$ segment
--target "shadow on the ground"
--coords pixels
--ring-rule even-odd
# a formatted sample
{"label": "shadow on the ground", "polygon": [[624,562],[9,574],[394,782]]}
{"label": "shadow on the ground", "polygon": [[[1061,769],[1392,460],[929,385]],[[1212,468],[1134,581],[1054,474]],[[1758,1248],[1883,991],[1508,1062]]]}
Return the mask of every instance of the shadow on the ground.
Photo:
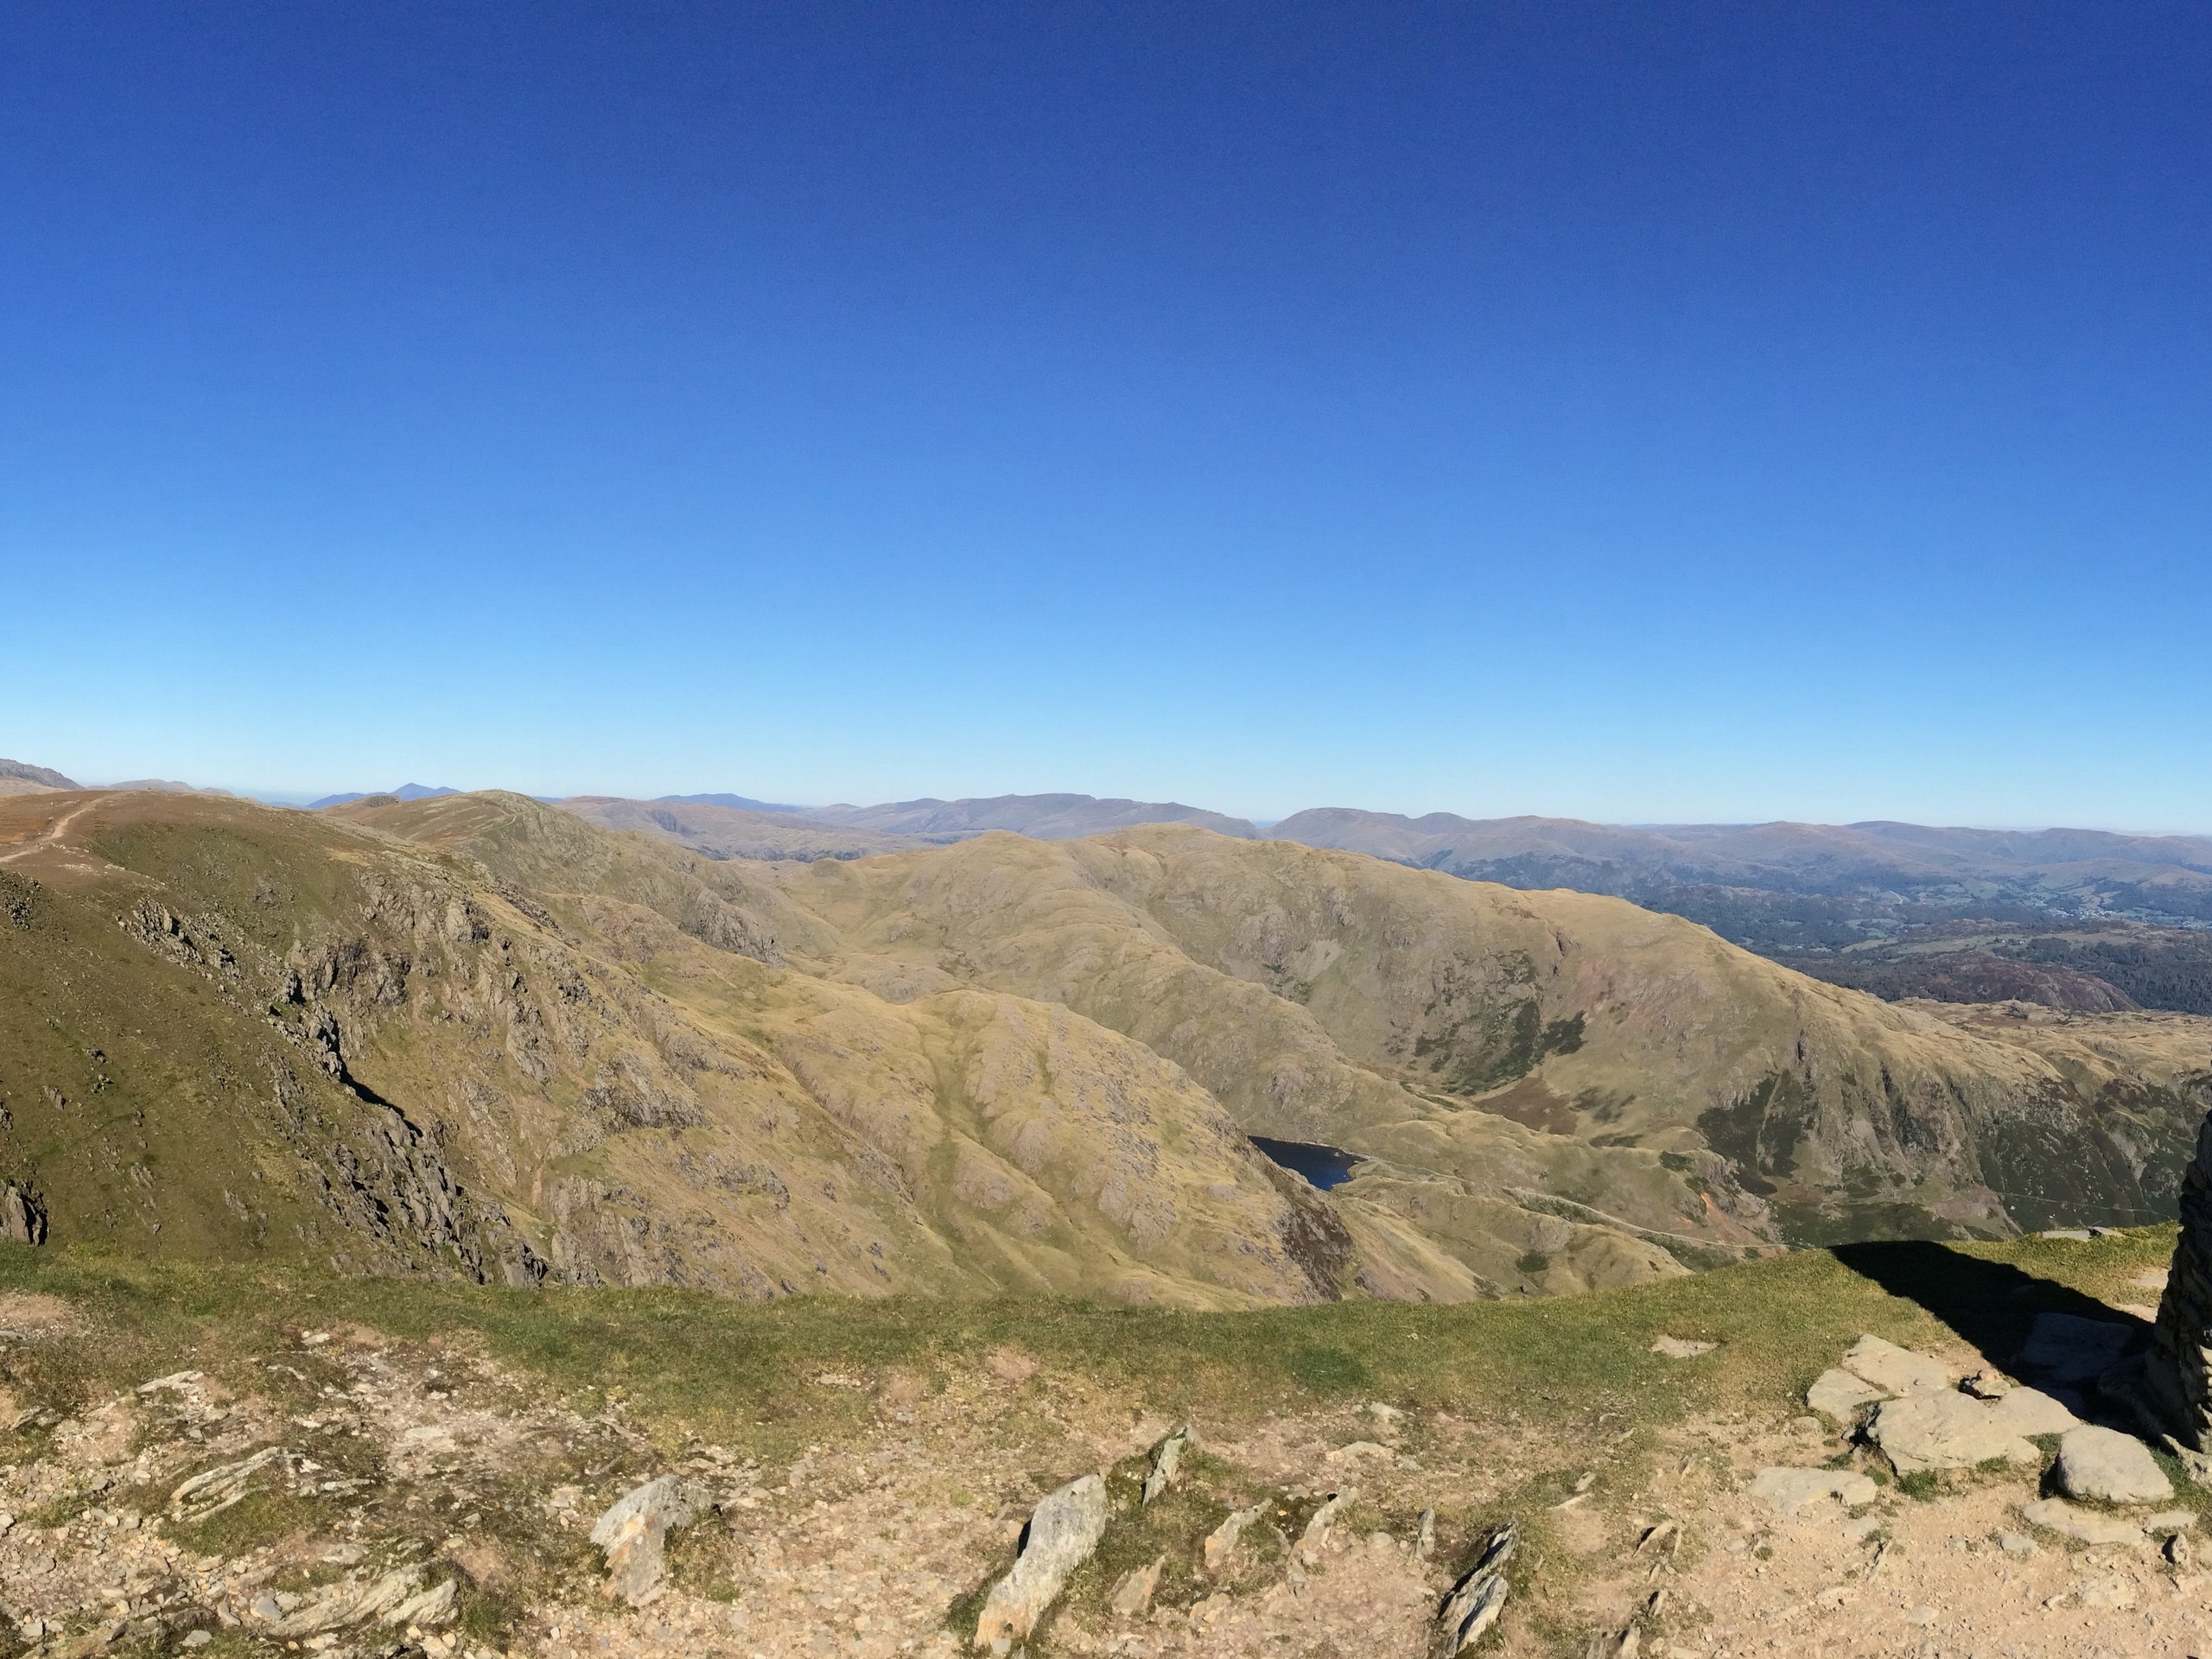
{"label": "shadow on the ground", "polygon": [[2033,1275],[2007,1263],[1980,1259],[1930,1240],[1856,1243],[1831,1248],[1834,1259],[1891,1294],[1917,1303],[1980,1351],[1991,1365],[2011,1370],[2035,1316],[2050,1311],[2130,1327],[2139,1344],[2148,1340],[2152,1327],[2142,1319],[2056,1281]]}

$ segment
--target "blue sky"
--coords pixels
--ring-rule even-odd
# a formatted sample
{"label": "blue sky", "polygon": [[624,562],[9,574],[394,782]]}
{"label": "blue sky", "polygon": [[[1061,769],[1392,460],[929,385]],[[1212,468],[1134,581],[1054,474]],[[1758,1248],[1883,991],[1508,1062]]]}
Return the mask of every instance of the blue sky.
{"label": "blue sky", "polygon": [[276,792],[428,783],[649,794],[722,789],[799,802],[1063,789],[1187,800],[1267,817],[1315,804],[1631,820],[1871,817],[2212,831],[2212,12],[2197,4],[728,5],[32,3],[0,13],[0,574],[9,613],[0,752],[99,780],[150,773]]}

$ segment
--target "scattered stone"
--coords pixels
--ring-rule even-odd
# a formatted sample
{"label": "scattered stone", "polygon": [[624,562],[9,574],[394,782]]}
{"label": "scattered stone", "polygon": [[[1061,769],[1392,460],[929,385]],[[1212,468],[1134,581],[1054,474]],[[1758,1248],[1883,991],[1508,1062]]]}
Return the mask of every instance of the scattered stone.
{"label": "scattered stone", "polygon": [[1389,1459],[1393,1455],[1389,1448],[1374,1441],[1360,1440],[1332,1449],[1324,1454],[1324,1461],[1330,1464],[1341,1465],[1355,1462],[1363,1458],[1375,1456]]}
{"label": "scattered stone", "polygon": [[2164,1502],[2173,1497],[2172,1485],[2141,1440],[2109,1428],[2087,1424],[2067,1431],[2060,1439],[2056,1471],[2060,1489],[2073,1498],[2116,1503]]}
{"label": "scattered stone", "polygon": [[1602,1632],[1592,1638],[1586,1651],[1588,1659],[1635,1659],[1641,1649],[1640,1628],[1634,1624],[1617,1630]]}
{"label": "scattered stone", "polygon": [[2014,1391],[2018,1385],[2010,1378],[1992,1369],[1986,1368],[1964,1378],[1960,1384],[1961,1390],[1976,1398],[1990,1402],[2001,1400]]}
{"label": "scattered stone", "polygon": [[243,1459],[207,1470],[185,1480],[172,1491],[168,1505],[172,1520],[185,1522],[201,1520],[238,1503],[246,1495],[253,1475],[274,1465],[288,1471],[296,1454],[286,1448],[270,1446]]}
{"label": "scattered stone", "polygon": [[1871,1433],[1874,1440],[1901,1475],[1934,1469],[1964,1468],[1996,1458],[2028,1466],[2040,1463],[2041,1454],[2029,1441],[1993,1418],[1993,1408],[1947,1389],[1942,1392],[1920,1392],[1885,1402],[1877,1411]]}
{"label": "scattered stone", "polygon": [[2014,1388],[1990,1407],[1991,1420],[2012,1433],[2024,1437],[2063,1433],[2080,1425],[2082,1420],[2060,1399],[2040,1389],[2024,1386]]}
{"label": "scattered stone", "polygon": [[2171,1565],[2178,1568],[2186,1568],[2192,1563],[2193,1549],[2186,1534],[2177,1531],[2168,1537],[2163,1548],[2164,1558]]}
{"label": "scattered stone", "polygon": [[2074,1382],[2092,1380],[2121,1359],[2137,1342],[2135,1326],[2048,1311],[2036,1316],[2019,1356],[2019,1364],[2059,1382]]}
{"label": "scattered stone", "polygon": [[1187,1424],[1167,1436],[1157,1447],[1153,1465],[1143,1484],[1141,1503],[1147,1507],[1173,1482],[1179,1469],[1180,1459],[1190,1440],[1191,1432]]}
{"label": "scattered stone", "polygon": [[1679,1546],[1681,1529],[1678,1520],[1668,1517],[1644,1529],[1635,1547],[1638,1554],[1649,1548],[1664,1548],[1671,1545]]}
{"label": "scattered stone", "polygon": [[1893,1395],[1951,1389],[1955,1375],[1939,1361],[1929,1356],[1899,1347],[1871,1334],[1864,1334],[1852,1345],[1840,1363],[1845,1370]]}
{"label": "scattered stone", "polygon": [[665,1571],[664,1540],[669,1530],[689,1524],[702,1506],[699,1494],[688,1484],[673,1476],[664,1476],[635,1487],[601,1516],[589,1534],[590,1542],[604,1550],[609,1572],[601,1593],[643,1607],[658,1593]]}
{"label": "scattered stone", "polygon": [[420,1587],[424,1569],[419,1565],[408,1565],[367,1583],[341,1582],[287,1611],[278,1597],[260,1597],[252,1606],[257,1616],[272,1619],[268,1634],[273,1639],[295,1640],[363,1624],[372,1618],[403,1628],[410,1623],[424,1628],[450,1615],[455,1589],[450,1580],[426,1592]]}
{"label": "scattered stone", "polygon": [[1937,1623],[1940,1616],[1936,1609],[1929,1605],[1921,1605],[1906,1611],[1902,1616],[1904,1622],[1909,1624],[1923,1628],[1931,1626]]}
{"label": "scattered stone", "polygon": [[2189,1530],[2194,1527],[2198,1518],[2195,1511],[2184,1509],[2175,1509],[2157,1512],[2145,1518],[2141,1523],[2147,1531]]}
{"label": "scattered stone", "polygon": [[1067,1484],[1042,1500],[1033,1512],[1020,1553],[1010,1572],[992,1587],[976,1626],[975,1646],[998,1653],[1009,1652],[1013,1644],[1025,1640],[1074,1571],[1090,1557],[1104,1534],[1108,1511],[1107,1491],[1103,1479],[1094,1473]]}
{"label": "scattered stone", "polygon": [[1713,1342],[1680,1338],[1661,1333],[1654,1338],[1649,1351],[1661,1356],[1678,1360],[1694,1358],[1713,1351],[1719,1345]]}
{"label": "scattered stone", "polygon": [[2041,1554],[2040,1547],[2028,1535],[2014,1531],[2005,1530],[1997,1534],[1997,1541],[2000,1549],[2009,1555],[2024,1560]]}
{"label": "scattered stone", "polygon": [[1506,1573],[1517,1541],[1517,1524],[1510,1521],[1493,1534],[1475,1567],[1459,1580],[1443,1605],[1439,1618],[1441,1649],[1447,1657],[1471,1648],[1498,1619],[1508,1592]]}
{"label": "scattered stone", "polygon": [[139,1385],[135,1391],[142,1396],[165,1391],[185,1392],[202,1379],[203,1373],[196,1370],[188,1370],[149,1381]]}
{"label": "scattered stone", "polygon": [[1370,1402],[1363,1408],[1365,1414],[1386,1430],[1394,1429],[1402,1419],[1403,1414],[1400,1409],[1381,1402]]}
{"label": "scattered stone", "polygon": [[183,1637],[181,1646],[188,1649],[193,1649],[206,1645],[213,1640],[213,1633],[205,1629],[194,1629]]}
{"label": "scattered stone", "polygon": [[1203,1558],[1206,1573],[1211,1577],[1221,1577],[1236,1551],[1243,1531],[1263,1514],[1263,1506],[1256,1505],[1232,1512],[1204,1540]]}
{"label": "scattered stone", "polygon": [[2081,1542],[2092,1544],[2141,1543],[2145,1538],[2139,1525],[2116,1517],[2076,1508],[2060,1498],[2047,1498],[2021,1505],[2021,1515],[2033,1525]]}
{"label": "scattered stone", "polygon": [[1832,1496],[1849,1509],[1873,1502],[1879,1491],[1867,1476],[1847,1470],[1769,1467],[1759,1470],[1751,1483],[1751,1494],[1782,1516],[1795,1516],[1809,1504]]}
{"label": "scattered stone", "polygon": [[1885,1391],[1843,1370],[1833,1368],[1822,1373],[1808,1389],[1805,1396],[1807,1406],[1840,1423],[1855,1421],[1862,1408],[1887,1397]]}
{"label": "scattered stone", "polygon": [[1319,1559],[1338,1516],[1357,1496],[1355,1489],[1347,1488],[1328,1497],[1308,1521],[1298,1544],[1298,1556],[1308,1566]]}
{"label": "scattered stone", "polygon": [[1166,1560],[1163,1554],[1147,1567],[1128,1572],[1116,1585],[1110,1599],[1110,1609],[1115,1614],[1128,1618],[1140,1618],[1148,1611]]}
{"label": "scattered stone", "polygon": [[1426,1560],[1433,1556],[1435,1541],[1435,1512],[1432,1510],[1424,1510],[1418,1517],[1414,1548],[1417,1559]]}
{"label": "scattered stone", "polygon": [[2084,1228],[2066,1228],[2044,1230],[2037,1235],[2038,1238],[2055,1241],[2089,1242],[2093,1236],[2091,1230]]}

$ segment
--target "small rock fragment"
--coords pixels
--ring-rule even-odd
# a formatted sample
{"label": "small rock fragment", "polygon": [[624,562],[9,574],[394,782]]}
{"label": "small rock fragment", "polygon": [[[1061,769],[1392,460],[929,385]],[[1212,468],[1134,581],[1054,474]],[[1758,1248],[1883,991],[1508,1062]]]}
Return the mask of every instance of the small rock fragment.
{"label": "small rock fragment", "polygon": [[2193,1550],[2186,1534],[2176,1532],[2168,1538],[2163,1548],[2164,1556],[2169,1563],[2178,1568],[2186,1568],[2190,1565],[2193,1556]]}
{"label": "small rock fragment", "polygon": [[590,1542],[604,1550],[609,1572],[601,1593],[640,1607],[657,1596],[665,1571],[664,1540],[669,1530],[689,1524],[702,1506],[698,1493],[688,1484],[673,1476],[664,1476],[635,1487],[599,1517],[589,1535]]}
{"label": "small rock fragment", "polygon": [[2006,1554],[2018,1559],[2027,1559],[2040,1554],[2040,1548],[2028,1535],[2014,1531],[2005,1530],[1996,1535],[1999,1547]]}
{"label": "small rock fragment", "polygon": [[1163,1440],[1156,1452],[1153,1465],[1143,1484],[1141,1503],[1147,1507],[1173,1482],[1179,1469],[1180,1458],[1190,1441],[1191,1431],[1185,1424]]}
{"label": "small rock fragment", "polygon": [[1130,1618],[1141,1617],[1148,1611],[1164,1567],[1166,1557],[1163,1554],[1147,1567],[1128,1572],[1116,1584],[1110,1600],[1110,1610],[1117,1615]]}
{"label": "small rock fragment", "polygon": [[2060,1439],[2056,1471],[2060,1489],[2073,1498],[2117,1503],[2134,1503],[2168,1501],[2173,1497],[2172,1485],[2141,1440],[2114,1430],[2094,1425],[2083,1425],[2067,1431]]}
{"label": "small rock fragment", "polygon": [[1205,1567],[1209,1576],[1221,1577],[1236,1551],[1242,1533],[1263,1513],[1263,1506],[1256,1505],[1231,1512],[1205,1540],[1203,1548]]}
{"label": "small rock fragment", "polygon": [[1472,1647],[1498,1618],[1509,1590],[1506,1575],[1517,1541],[1517,1524],[1510,1521],[1494,1533],[1474,1567],[1458,1583],[1440,1610],[1439,1623],[1442,1652],[1448,1657]]}
{"label": "small rock fragment", "polygon": [[1992,1369],[1986,1368],[1963,1378],[1960,1385],[1962,1390],[1975,1398],[1991,1402],[2000,1400],[2013,1391],[2017,1385],[2009,1378]]}
{"label": "small rock fragment", "polygon": [[1109,1506],[1103,1480],[1094,1473],[1073,1481],[1045,1497],[1033,1512],[1021,1550],[1011,1571],[992,1588],[977,1624],[974,1645],[982,1649],[1024,1641],[1075,1570],[1093,1554],[1104,1532]]}
{"label": "small rock fragment", "polygon": [[1661,1333],[1654,1338],[1649,1351],[1673,1359],[1689,1359],[1713,1351],[1718,1344],[1713,1342],[1680,1338]]}
{"label": "small rock fragment", "polygon": [[1649,1548],[1663,1548],[1672,1544],[1678,1546],[1681,1530],[1679,1521],[1668,1517],[1644,1529],[1635,1547],[1639,1553]]}
{"label": "small rock fragment", "polygon": [[1335,1522],[1344,1509],[1357,1498],[1356,1489],[1347,1488],[1330,1496],[1309,1519],[1299,1541],[1297,1553],[1300,1560],[1309,1566],[1318,1560],[1325,1548]]}
{"label": "small rock fragment", "polygon": [[1417,1522],[1414,1548],[1417,1559],[1426,1560],[1433,1554],[1435,1541],[1435,1513],[1433,1509],[1421,1511]]}

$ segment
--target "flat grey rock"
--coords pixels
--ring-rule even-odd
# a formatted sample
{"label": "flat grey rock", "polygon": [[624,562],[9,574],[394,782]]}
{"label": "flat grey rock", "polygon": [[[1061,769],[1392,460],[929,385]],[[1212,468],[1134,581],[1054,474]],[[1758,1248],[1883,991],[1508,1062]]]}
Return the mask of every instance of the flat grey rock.
{"label": "flat grey rock", "polygon": [[2173,1497],[2173,1487],[2145,1445],[2132,1436],[2099,1426],[2083,1425],[2067,1431],[2060,1439],[2056,1471],[2061,1489],[2070,1497],[2113,1503],[2167,1503]]}
{"label": "flat grey rock", "polygon": [[1993,1419],[2013,1433],[2024,1436],[2061,1434],[2081,1425],[2082,1420],[2063,1402],[2041,1389],[2019,1386],[1988,1406]]}
{"label": "flat grey rock", "polygon": [[2024,1504],[2019,1512],[2032,1524],[2080,1542],[2094,1544],[2143,1544],[2145,1538],[2139,1525],[2099,1512],[2082,1510],[2058,1498],[2048,1498]]}
{"label": "flat grey rock", "polygon": [[2051,1380],[2064,1383],[2092,1380],[2124,1357],[2138,1343],[2137,1329],[2130,1325],[2048,1312],[2037,1315],[2019,1356],[2020,1365]]}
{"label": "flat grey rock", "polygon": [[664,1540],[669,1530],[689,1524],[702,1507],[700,1495],[690,1483],[667,1475],[634,1487],[599,1517],[589,1535],[591,1542],[604,1550],[609,1572],[604,1593],[641,1606],[658,1595],[665,1571]]}
{"label": "flat grey rock", "polygon": [[1694,1358],[1712,1351],[1718,1345],[1713,1342],[1680,1338],[1662,1333],[1654,1338],[1650,1352],[1675,1359]]}
{"label": "flat grey rock", "polygon": [[1807,1390],[1806,1405],[1840,1423],[1853,1421],[1863,1407],[1887,1397],[1885,1391],[1843,1370],[1833,1368],[1822,1373]]}
{"label": "flat grey rock", "polygon": [[1891,1394],[1901,1395],[1917,1392],[1950,1389],[1956,1375],[1941,1362],[1929,1356],[1899,1347],[1872,1334],[1862,1335],[1841,1359],[1841,1369]]}
{"label": "flat grey rock", "polygon": [[1969,1467],[1995,1459],[2030,1466],[2041,1462],[2041,1453],[2025,1438],[1995,1418],[1993,1408],[1953,1391],[1917,1393],[1885,1402],[1876,1411],[1872,1437],[1901,1474],[1929,1470]]}
{"label": "flat grey rock", "polygon": [[1850,1508],[1873,1502],[1879,1491],[1868,1477],[1848,1470],[1814,1469],[1772,1466],[1758,1470],[1751,1486],[1751,1496],[1781,1515],[1795,1516],[1808,1506],[1831,1497]]}

